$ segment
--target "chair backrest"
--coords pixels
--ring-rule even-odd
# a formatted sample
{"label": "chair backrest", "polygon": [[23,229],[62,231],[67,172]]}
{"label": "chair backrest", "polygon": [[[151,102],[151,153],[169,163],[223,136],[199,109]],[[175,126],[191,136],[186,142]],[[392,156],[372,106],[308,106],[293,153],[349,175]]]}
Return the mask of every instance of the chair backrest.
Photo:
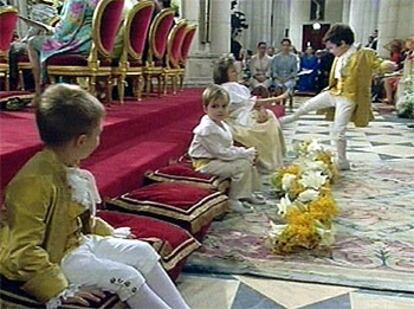
{"label": "chair backrest", "polygon": [[0,8],[0,27],[1,31],[0,40],[0,55],[6,57],[12,41],[17,21],[17,14],[18,12],[16,8],[9,6]]}
{"label": "chair backrest", "polygon": [[142,56],[144,50],[148,35],[149,28],[151,23],[152,16],[155,8],[155,3],[151,0],[142,0],[132,8],[125,20],[124,35],[124,44],[126,44],[126,49],[129,56],[136,60],[140,60]]}
{"label": "chair backrest", "polygon": [[196,25],[188,25],[186,31],[181,48],[181,56],[180,61],[181,63],[185,63],[188,57],[188,56],[192,42],[194,38],[197,27]]}
{"label": "chair backrest", "polygon": [[149,50],[148,59],[151,63],[154,57],[160,60],[164,57],[166,51],[167,41],[168,36],[174,20],[175,11],[171,9],[163,9],[156,15],[151,25],[149,37]]}
{"label": "chair backrest", "polygon": [[111,53],[114,46],[115,38],[119,28],[122,18],[122,13],[124,4],[124,0],[100,0],[98,4],[94,13],[93,19],[92,30],[92,37],[94,44],[97,49],[97,52],[105,57],[109,57]]}
{"label": "chair backrest", "polygon": [[180,20],[172,29],[170,33],[168,38],[167,55],[167,65],[171,65],[173,67],[179,67],[179,62],[181,58],[181,54],[182,46],[186,31],[187,21],[185,20]]}

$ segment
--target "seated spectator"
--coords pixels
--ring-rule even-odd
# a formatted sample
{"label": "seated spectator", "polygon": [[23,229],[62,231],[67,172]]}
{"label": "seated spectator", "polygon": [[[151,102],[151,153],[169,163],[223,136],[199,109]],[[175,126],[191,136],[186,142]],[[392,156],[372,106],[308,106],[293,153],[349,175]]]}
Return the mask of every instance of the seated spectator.
{"label": "seated spectator", "polygon": [[251,79],[250,80],[250,87],[253,89],[259,86],[262,86],[268,89],[271,85],[271,64],[272,58],[266,54],[267,46],[265,42],[259,42],[257,46],[257,52],[252,58],[250,64]]}
{"label": "seated spectator", "polygon": [[129,12],[138,2],[137,0],[124,0],[124,5],[122,15],[122,19],[120,27],[115,39],[114,50],[113,48],[112,57],[114,59],[118,59],[121,57],[123,45],[123,38],[124,26],[123,22],[126,17],[127,17]]}
{"label": "seated spectator", "polygon": [[384,48],[390,50],[390,60],[394,62],[398,66],[399,72],[395,72],[392,76],[385,77],[383,80],[386,97],[383,101],[388,104],[394,104],[394,97],[397,90],[397,87],[401,76],[404,57],[402,44],[400,40],[394,40],[384,46]]}
{"label": "seated spectator", "polygon": [[316,91],[319,92],[321,91],[328,86],[329,82],[329,74],[333,63],[334,57],[331,53],[326,50],[318,50],[316,53],[318,67],[316,87]]}
{"label": "seated spectator", "polygon": [[397,103],[397,108],[409,101],[408,96],[414,97],[414,88],[412,84],[414,79],[414,37],[410,37],[406,40],[405,45],[407,50],[406,53],[403,70],[401,70],[401,77],[398,84],[397,91],[396,99]]}
{"label": "seated spectator", "polygon": [[33,37],[29,40],[29,56],[33,66],[33,72],[35,83],[35,87],[36,95],[39,96],[41,92],[41,85],[45,83],[47,79],[46,69],[45,65],[47,60],[56,55],[72,53],[88,55],[90,51],[92,40],[91,35],[93,14],[98,3],[98,0],[65,0],[59,22],[56,26],[52,35],[40,35]]}
{"label": "seated spectator", "polygon": [[[13,89],[17,85],[18,75],[18,69],[17,64],[20,56],[27,55],[28,51],[28,44],[29,39],[35,36],[40,35],[47,35],[46,30],[40,29],[41,28],[30,27],[26,32],[24,37],[20,39],[16,38],[16,39],[11,45],[9,52],[10,79],[10,83]],[[61,1],[57,1],[55,5],[51,5],[49,2],[43,3],[43,1],[37,1],[37,3],[33,4],[31,8],[30,17],[32,20],[40,22],[44,24],[49,25],[58,17],[58,12],[61,5]]]}
{"label": "seated spectator", "polygon": [[277,93],[281,93],[287,90],[291,95],[296,84],[297,73],[298,69],[298,59],[296,55],[291,52],[291,43],[290,39],[286,38],[281,41],[281,52],[279,53],[272,59],[271,72],[275,89]]}
{"label": "seated spectator", "polygon": [[273,46],[269,46],[267,49],[267,55],[272,58],[273,58],[276,53],[275,47]]}
{"label": "seated spectator", "polygon": [[304,54],[300,59],[300,69],[298,85],[297,87],[299,91],[308,92],[314,92],[316,89],[316,80],[318,72],[318,58],[314,55],[314,51],[312,47],[308,46]]}

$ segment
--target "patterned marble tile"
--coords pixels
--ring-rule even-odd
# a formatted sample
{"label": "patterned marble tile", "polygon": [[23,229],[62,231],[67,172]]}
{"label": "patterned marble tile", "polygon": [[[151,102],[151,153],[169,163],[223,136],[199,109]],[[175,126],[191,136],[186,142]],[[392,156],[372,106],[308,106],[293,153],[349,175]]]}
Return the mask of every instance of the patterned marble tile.
{"label": "patterned marble tile", "polygon": [[191,308],[215,309],[218,308],[231,308],[238,290],[240,282],[238,280],[230,279],[222,279],[203,276],[185,275],[185,274],[179,278],[178,287],[183,296]]}
{"label": "patterned marble tile", "polygon": [[350,296],[352,309],[410,309],[414,309],[414,299],[410,298],[399,297],[379,295],[361,293],[357,292],[353,292]]}
{"label": "patterned marble tile", "polygon": [[362,152],[348,151],[347,154],[348,159],[352,162],[353,161],[372,161],[381,160],[380,156],[376,153]]}
{"label": "patterned marble tile", "polygon": [[336,297],[330,298],[326,300],[316,303],[299,308],[301,309],[352,309],[351,305],[350,294],[345,294]]}
{"label": "patterned marble tile", "polygon": [[[256,290],[242,283],[241,283],[237,294],[233,304],[232,309],[285,309],[285,307],[277,303],[266,297]],[[220,306],[216,308],[221,308]]]}
{"label": "patterned marble tile", "polygon": [[329,134],[312,133],[308,133],[306,134],[296,134],[293,136],[291,137],[295,140],[299,140],[301,141],[314,139],[318,139],[322,141],[325,140],[330,140],[330,138]]}
{"label": "patterned marble tile", "polygon": [[381,154],[400,157],[400,158],[404,158],[414,156],[414,147],[403,146],[397,145],[386,145],[382,146],[376,146],[372,147],[372,151]]}
{"label": "patterned marble tile", "polygon": [[411,141],[405,136],[395,136],[380,134],[382,135],[368,136],[367,138],[369,141],[374,142],[386,143],[390,144],[394,144],[405,143]]}
{"label": "patterned marble tile", "polygon": [[[307,305],[316,303],[334,297],[348,293],[355,290],[351,288],[333,286],[317,284],[312,284],[293,282],[259,278],[244,276],[236,276],[243,283],[253,288],[268,298],[287,308],[300,308]],[[297,297],[291,297],[293,296],[299,296]]]}

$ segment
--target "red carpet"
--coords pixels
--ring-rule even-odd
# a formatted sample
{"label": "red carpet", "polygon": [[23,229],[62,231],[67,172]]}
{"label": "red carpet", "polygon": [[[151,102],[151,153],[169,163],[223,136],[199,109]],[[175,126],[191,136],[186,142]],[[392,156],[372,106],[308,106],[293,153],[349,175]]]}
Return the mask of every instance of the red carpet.
{"label": "red carpet", "polygon": [[[170,159],[176,158],[187,150],[192,134],[192,129],[197,123],[202,114],[201,101],[201,89],[188,89],[174,96],[170,95],[160,98],[146,98],[141,102],[130,101],[123,105],[113,105],[107,108],[107,115],[105,120],[104,131],[101,137],[101,144],[92,156],[81,165],[90,170],[96,176],[99,188],[103,196],[110,197],[125,193],[142,184],[144,172],[149,169],[155,169],[167,164]],[[23,164],[36,152],[42,147],[36,130],[33,112],[0,112],[0,131],[1,135],[0,156],[1,181],[0,185],[2,190]],[[276,113],[280,117],[283,108],[278,107]]]}

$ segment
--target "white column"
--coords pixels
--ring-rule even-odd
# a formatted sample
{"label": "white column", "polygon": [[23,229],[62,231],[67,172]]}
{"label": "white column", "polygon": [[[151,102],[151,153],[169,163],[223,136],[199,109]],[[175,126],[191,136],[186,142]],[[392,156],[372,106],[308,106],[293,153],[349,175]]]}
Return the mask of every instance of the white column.
{"label": "white column", "polygon": [[211,0],[211,51],[215,53],[227,53],[230,51],[231,31],[231,27],[230,0]]}
{"label": "white column", "polygon": [[310,11],[311,1],[292,0],[290,4],[291,5],[290,14],[290,19],[289,36],[292,41],[292,43],[298,50],[302,49],[303,25],[310,22]]}
{"label": "white column", "polygon": [[410,0],[396,0],[392,1],[384,0],[380,0],[380,10],[378,24],[379,35],[378,44],[378,49],[381,56],[385,57],[389,57],[389,51],[385,50],[383,46],[394,39],[404,39],[414,34],[414,1]]}
{"label": "white column", "polygon": [[383,48],[384,45],[397,37],[397,26],[398,22],[399,8],[400,0],[389,1],[385,0],[381,0],[380,5],[379,17],[378,28],[379,34],[378,41],[378,45],[377,49],[382,57],[389,57],[389,52]]}
{"label": "white column", "polygon": [[199,25],[193,41],[186,66],[186,74],[184,82],[186,86],[204,86],[212,82],[213,71],[214,63],[222,53],[226,53],[230,52],[230,0],[211,0],[210,31],[211,42],[207,42],[203,43],[200,34],[200,10],[200,0],[182,0],[182,17],[186,19],[192,24]]}
{"label": "white column", "polygon": [[285,37],[285,30],[289,28],[290,16],[290,0],[273,0],[273,10],[272,14],[273,18],[273,24],[270,44],[278,48],[281,40]]}
{"label": "white column", "polygon": [[355,41],[361,43],[365,45],[367,43],[369,35],[372,34],[375,29],[377,29],[378,19],[379,6],[380,6],[379,0],[351,0],[350,7],[349,25],[352,27],[355,32]]}
{"label": "white column", "polygon": [[342,23],[347,24],[349,24],[350,14],[350,10],[351,0],[344,0],[343,3],[342,19]]}

